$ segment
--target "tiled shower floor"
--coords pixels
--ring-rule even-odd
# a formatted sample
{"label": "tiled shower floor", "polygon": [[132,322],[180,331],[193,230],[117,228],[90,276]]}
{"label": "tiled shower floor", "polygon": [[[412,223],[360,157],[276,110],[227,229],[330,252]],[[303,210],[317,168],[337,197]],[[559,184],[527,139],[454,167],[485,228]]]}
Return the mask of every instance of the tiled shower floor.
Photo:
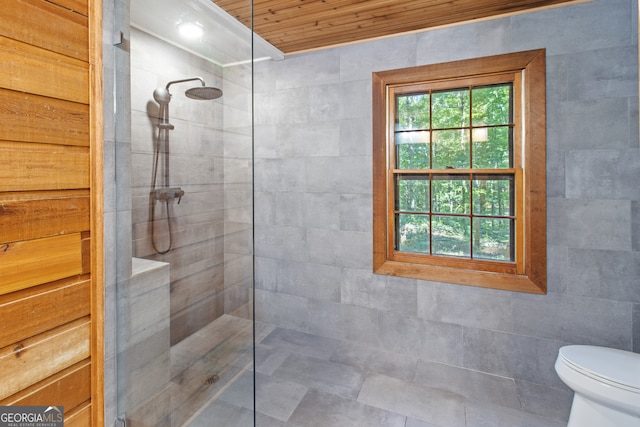
{"label": "tiled shower floor", "polygon": [[[472,383],[446,384],[441,387],[425,387],[423,378],[420,383],[414,382],[417,376],[415,359],[400,357],[374,349],[290,330],[258,324],[256,354],[256,415],[258,427],[477,427],[565,427],[567,422],[529,413],[518,409],[520,405],[515,394],[497,384],[478,392]],[[253,373],[248,353],[239,365],[246,363],[244,368],[234,369],[234,380],[221,388],[199,410],[193,411],[186,427],[249,427],[253,425]]]}
{"label": "tiled shower floor", "polygon": [[[189,426],[202,410],[216,400],[233,384],[243,377],[244,372],[252,370],[253,353],[252,349],[253,335],[253,326],[250,320],[228,315],[223,315],[176,345],[172,346],[170,351],[171,381],[170,387],[171,419],[168,424],[172,426]],[[212,426],[225,424],[207,424]]]}

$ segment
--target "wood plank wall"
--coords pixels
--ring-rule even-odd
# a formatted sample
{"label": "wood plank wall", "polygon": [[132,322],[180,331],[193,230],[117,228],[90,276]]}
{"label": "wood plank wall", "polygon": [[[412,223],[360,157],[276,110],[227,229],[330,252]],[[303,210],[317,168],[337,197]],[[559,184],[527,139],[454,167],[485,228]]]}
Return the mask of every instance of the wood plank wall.
{"label": "wood plank wall", "polygon": [[13,0],[0,13],[0,215],[0,405],[63,405],[65,412],[65,426],[103,426],[103,357],[102,178],[101,0]]}

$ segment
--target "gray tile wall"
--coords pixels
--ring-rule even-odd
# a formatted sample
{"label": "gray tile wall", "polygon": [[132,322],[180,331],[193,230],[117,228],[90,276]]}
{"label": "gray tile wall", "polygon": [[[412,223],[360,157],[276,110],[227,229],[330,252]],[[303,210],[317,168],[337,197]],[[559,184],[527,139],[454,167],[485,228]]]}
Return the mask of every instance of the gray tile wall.
{"label": "gray tile wall", "polygon": [[[251,64],[222,67],[191,54],[141,31],[131,29],[132,128],[131,179],[133,208],[133,256],[162,260],[171,263],[171,322],[172,344],[177,343],[224,313],[249,316],[252,277],[251,132],[250,108]],[[180,187],[186,192],[180,204],[170,202],[173,248],[167,255],[156,254],[151,244],[149,194],[153,163],[153,151],[157,106],[152,97],[155,88],[165,86],[167,82],[195,76],[203,77],[208,85],[223,88],[223,97],[213,101],[201,102],[187,99],[183,94],[189,83],[171,86],[170,121],[175,127],[170,133],[171,160],[170,185]],[[163,203],[156,203],[155,240],[160,251],[168,247],[166,212]],[[162,168],[158,180],[162,183]]]}
{"label": "gray tile wall", "polygon": [[[131,50],[131,179],[133,256],[158,260],[170,263],[171,279],[171,343],[177,343],[224,313],[224,223],[223,114],[222,99],[198,102],[184,97],[184,90],[199,82],[171,85],[172,100],[169,105],[170,123],[176,127],[170,131],[170,187],[181,187],[185,193],[180,203],[175,200],[169,203],[172,250],[164,255],[155,253],[151,239],[151,227],[154,227],[156,246],[161,252],[169,247],[169,233],[165,203],[156,202],[154,218],[150,217],[149,191],[151,187],[158,106],[152,95],[156,88],[163,87],[170,81],[199,76],[210,86],[222,87],[222,68],[132,27],[130,36]],[[157,186],[165,185],[163,179],[164,171],[161,158],[157,179]]]}
{"label": "gray tile wall", "polygon": [[[553,367],[559,346],[572,343],[591,344],[640,351],[640,208],[640,162],[638,132],[638,53],[637,2],[630,0],[602,0],[287,57],[284,61],[255,64],[256,142],[256,320],[398,355],[395,360],[414,360],[413,382],[440,387],[435,381],[455,388],[459,379],[472,380],[475,394],[498,397],[515,389],[522,409],[566,420],[571,397],[555,373]],[[547,48],[548,294],[542,296],[375,275],[371,273],[372,242],[371,225],[371,72],[538,48]],[[390,364],[387,375],[407,380],[406,369]],[[504,386],[496,383],[496,375],[509,379]],[[432,373],[446,372],[447,381]]]}
{"label": "gray tile wall", "polygon": [[224,245],[224,312],[245,318],[252,318],[253,278],[253,206],[252,187],[253,179],[252,170],[253,150],[251,105],[252,76],[250,63],[242,63],[224,67],[223,72],[223,167]]}

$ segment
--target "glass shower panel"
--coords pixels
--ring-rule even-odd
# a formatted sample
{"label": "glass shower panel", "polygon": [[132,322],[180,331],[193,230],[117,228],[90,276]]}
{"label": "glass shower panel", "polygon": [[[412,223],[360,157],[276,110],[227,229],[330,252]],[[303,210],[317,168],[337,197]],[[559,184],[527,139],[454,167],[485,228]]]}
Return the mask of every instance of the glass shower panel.
{"label": "glass shower panel", "polygon": [[[253,322],[253,205],[252,76],[255,41],[250,30],[208,0],[126,0],[124,8],[128,8],[129,22],[124,23],[122,52],[129,52],[116,71],[116,98],[127,90],[117,108],[127,106],[128,114],[118,113],[116,127],[131,132],[127,149],[117,151],[116,197],[130,199],[130,217],[118,221],[117,257],[117,273],[125,276],[117,281],[117,422],[129,426],[254,426]],[[239,0],[234,7],[252,8],[251,1]],[[265,44],[266,58],[276,51]]]}

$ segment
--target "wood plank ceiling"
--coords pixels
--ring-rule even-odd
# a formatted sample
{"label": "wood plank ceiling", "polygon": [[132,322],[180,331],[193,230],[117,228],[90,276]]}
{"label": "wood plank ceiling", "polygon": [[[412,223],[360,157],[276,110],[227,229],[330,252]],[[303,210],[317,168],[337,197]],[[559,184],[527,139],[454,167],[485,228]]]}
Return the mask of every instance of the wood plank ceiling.
{"label": "wood plank ceiling", "polygon": [[[256,33],[286,54],[322,48],[403,33],[416,31],[463,22],[565,4],[583,2],[588,0],[254,0],[254,27]],[[250,28],[250,11],[245,2],[236,0],[212,0],[219,6]]]}

